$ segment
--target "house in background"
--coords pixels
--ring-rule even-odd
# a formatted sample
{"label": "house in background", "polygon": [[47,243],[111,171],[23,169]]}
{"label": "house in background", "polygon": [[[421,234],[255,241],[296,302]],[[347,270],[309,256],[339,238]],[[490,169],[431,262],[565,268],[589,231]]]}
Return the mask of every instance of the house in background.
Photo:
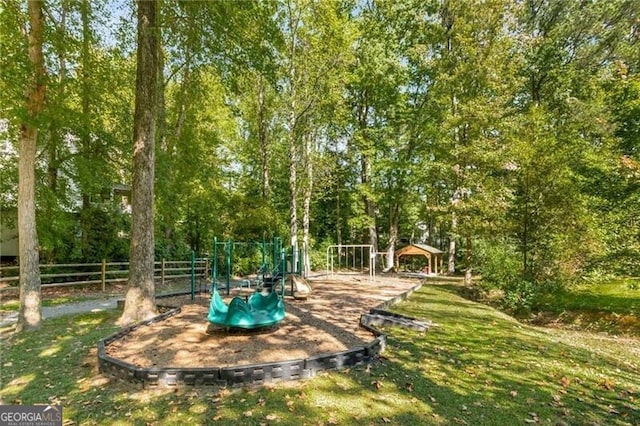
{"label": "house in background", "polygon": [[[14,208],[0,211],[0,260],[4,263],[12,263],[18,261],[19,253],[17,223],[17,210]],[[116,183],[109,186],[103,191],[91,199],[90,204],[99,210],[104,210],[106,215],[112,211],[107,208],[108,205],[115,205],[120,214],[130,216],[131,212],[131,189],[130,185]],[[79,245],[82,237],[80,226],[80,210],[82,202],[80,196],[76,196],[75,206],[69,209],[66,213],[71,221],[75,220],[78,224],[78,234],[75,236]],[[128,238],[129,232],[129,228],[122,227],[116,231],[119,238]]]}
{"label": "house in background", "polygon": [[0,212],[0,261],[5,262],[14,262],[18,256],[18,235],[14,225],[16,222],[16,213],[14,209],[9,211],[4,211]]}

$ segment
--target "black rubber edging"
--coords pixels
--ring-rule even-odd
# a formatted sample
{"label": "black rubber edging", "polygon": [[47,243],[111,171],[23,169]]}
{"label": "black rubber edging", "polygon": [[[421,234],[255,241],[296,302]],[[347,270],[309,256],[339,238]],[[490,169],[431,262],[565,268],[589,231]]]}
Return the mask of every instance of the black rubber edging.
{"label": "black rubber edging", "polygon": [[[372,361],[386,348],[386,335],[374,327],[364,324],[361,315],[360,326],[374,334],[375,339],[363,347],[358,347],[344,351],[317,355],[308,358],[276,362],[225,367],[181,368],[168,367],[164,368],[142,368],[106,355],[106,347],[113,342],[126,336],[137,328],[162,321],[180,312],[181,308],[175,308],[148,320],[129,326],[98,342],[98,364],[100,373],[124,380],[150,387],[204,386],[235,387],[259,386],[270,383],[311,378],[323,371],[344,369]],[[384,309],[403,300],[420,288],[421,283],[406,292],[371,309],[370,313]]]}

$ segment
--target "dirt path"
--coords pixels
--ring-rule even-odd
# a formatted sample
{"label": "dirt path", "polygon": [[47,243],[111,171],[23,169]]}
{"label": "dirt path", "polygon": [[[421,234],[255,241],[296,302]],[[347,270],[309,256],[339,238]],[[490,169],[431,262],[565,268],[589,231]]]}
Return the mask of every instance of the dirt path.
{"label": "dirt path", "polygon": [[[42,307],[42,318],[45,319],[57,317],[65,315],[75,314],[87,312],[97,312],[117,308],[117,300],[122,299],[121,296],[98,300],[93,300],[73,303],[63,304],[56,306],[46,307]],[[17,322],[18,312],[10,312],[6,313],[0,313],[0,328],[11,326]]]}

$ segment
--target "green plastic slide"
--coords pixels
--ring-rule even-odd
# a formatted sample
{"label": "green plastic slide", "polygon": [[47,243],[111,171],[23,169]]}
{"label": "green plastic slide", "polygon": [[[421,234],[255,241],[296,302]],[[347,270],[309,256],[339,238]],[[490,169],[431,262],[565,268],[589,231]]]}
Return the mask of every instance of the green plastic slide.
{"label": "green plastic slide", "polygon": [[211,299],[208,321],[215,325],[227,327],[250,329],[272,326],[283,320],[285,316],[284,303],[283,298],[279,296],[276,292],[272,292],[266,295],[257,292],[252,295],[246,303],[240,297],[234,297],[227,307],[215,287]]}

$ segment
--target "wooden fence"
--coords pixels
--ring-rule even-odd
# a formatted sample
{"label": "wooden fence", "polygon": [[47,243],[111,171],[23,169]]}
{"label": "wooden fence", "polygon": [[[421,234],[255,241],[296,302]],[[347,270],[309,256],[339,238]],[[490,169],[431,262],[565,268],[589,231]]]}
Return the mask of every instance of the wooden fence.
{"label": "wooden fence", "polygon": [[[58,287],[92,285],[100,284],[103,292],[107,290],[107,284],[127,281],[129,273],[129,262],[108,262],[104,260],[100,263],[70,264],[40,264],[40,272],[42,287]],[[210,271],[209,259],[198,259],[194,261],[170,261],[164,259],[155,263],[154,276],[163,286],[166,280],[192,277],[208,279]],[[0,292],[18,289],[19,275],[19,266],[0,266]]]}

